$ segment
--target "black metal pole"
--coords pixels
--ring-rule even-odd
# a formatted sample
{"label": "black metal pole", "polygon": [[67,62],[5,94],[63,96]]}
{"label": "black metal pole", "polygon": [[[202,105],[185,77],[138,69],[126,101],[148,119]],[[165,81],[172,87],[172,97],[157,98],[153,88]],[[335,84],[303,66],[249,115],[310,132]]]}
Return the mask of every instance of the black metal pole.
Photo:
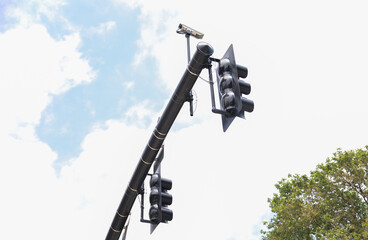
{"label": "black metal pole", "polygon": [[[190,34],[188,33],[187,32],[185,36],[187,40],[187,51],[188,65],[190,62]],[[193,97],[192,90],[190,90],[189,93],[188,97],[189,97],[190,114],[190,116],[193,116]]]}
{"label": "black metal pole", "polygon": [[208,73],[209,71],[209,76],[210,90],[211,96],[212,110],[215,109],[216,109],[215,101],[214,92],[214,88],[213,84],[214,84],[213,80],[212,71],[212,65],[210,61],[209,60]]}
{"label": "black metal pole", "polygon": [[202,70],[208,62],[209,57],[213,54],[213,48],[207,43],[202,42],[197,45],[197,50],[187,67],[179,83],[153,132],[146,147],[145,148],[132,176],[124,195],[118,208],[105,240],[118,240],[138,194],[138,191],[144,181],[155,158],[171,127],[183,105],[186,100],[189,93]]}
{"label": "black metal pole", "polygon": [[190,34],[186,34],[185,36],[187,40],[187,53],[188,65],[190,62]]}

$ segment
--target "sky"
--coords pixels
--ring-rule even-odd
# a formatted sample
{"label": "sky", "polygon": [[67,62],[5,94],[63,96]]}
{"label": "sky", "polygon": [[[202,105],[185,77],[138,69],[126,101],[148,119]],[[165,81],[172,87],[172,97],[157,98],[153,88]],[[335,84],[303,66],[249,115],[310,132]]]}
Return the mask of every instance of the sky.
{"label": "sky", "polygon": [[[135,167],[163,110],[187,66],[186,37],[175,32],[180,22],[204,33],[204,40],[214,48],[214,57],[221,58],[229,46],[233,43],[237,63],[248,67],[249,73],[246,80],[252,85],[252,93],[247,97],[255,102],[254,112],[246,114],[246,120],[236,118],[225,134],[222,130],[221,117],[211,112],[209,83],[198,78],[195,87],[195,111],[193,117],[189,116],[189,105],[185,104],[165,141],[165,156],[162,167],[162,175],[173,180],[173,205],[174,219],[168,224],[161,224],[151,236],[148,225],[139,222],[139,200],[134,204],[127,239],[183,239],[259,240],[263,223],[272,217],[267,201],[276,191],[274,185],[289,174],[307,174],[339,148],[346,150],[367,146],[368,98],[368,43],[366,1],[315,1],[268,0],[256,1],[242,1],[228,0],[225,5],[210,1],[179,1],[109,0],[105,1],[69,0],[0,0],[0,105],[2,119],[0,129],[0,187],[1,191],[0,212],[0,239],[104,239]],[[193,54],[199,40],[191,38],[191,50]],[[201,77],[208,81],[208,71],[202,71]]]}

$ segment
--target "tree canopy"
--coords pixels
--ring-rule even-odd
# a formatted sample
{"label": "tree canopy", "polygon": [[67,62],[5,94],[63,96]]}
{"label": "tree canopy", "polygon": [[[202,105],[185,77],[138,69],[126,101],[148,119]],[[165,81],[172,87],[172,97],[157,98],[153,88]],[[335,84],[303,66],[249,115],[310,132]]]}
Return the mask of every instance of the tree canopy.
{"label": "tree canopy", "polygon": [[268,199],[273,216],[270,221],[264,223],[268,229],[262,232],[264,240],[286,240],[290,239],[294,240],[325,239],[331,240],[338,239],[344,240],[359,239],[368,239],[368,145],[363,149],[344,151],[338,149],[336,153],[324,163],[317,166],[316,170],[310,172],[310,175],[289,175],[287,179],[283,179],[275,185],[278,191],[272,198]]}

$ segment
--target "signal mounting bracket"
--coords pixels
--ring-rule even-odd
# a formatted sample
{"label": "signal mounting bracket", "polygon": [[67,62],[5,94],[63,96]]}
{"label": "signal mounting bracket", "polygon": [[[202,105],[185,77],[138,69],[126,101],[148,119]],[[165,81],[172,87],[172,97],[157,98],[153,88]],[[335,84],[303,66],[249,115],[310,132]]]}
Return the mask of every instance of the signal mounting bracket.
{"label": "signal mounting bracket", "polygon": [[230,115],[227,111],[220,109],[216,108],[216,106],[214,94],[214,89],[213,84],[214,84],[212,72],[212,62],[220,62],[220,59],[210,57],[206,66],[207,70],[208,68],[209,77],[210,91],[211,95],[212,111],[214,113],[223,115],[227,117],[231,116]]}

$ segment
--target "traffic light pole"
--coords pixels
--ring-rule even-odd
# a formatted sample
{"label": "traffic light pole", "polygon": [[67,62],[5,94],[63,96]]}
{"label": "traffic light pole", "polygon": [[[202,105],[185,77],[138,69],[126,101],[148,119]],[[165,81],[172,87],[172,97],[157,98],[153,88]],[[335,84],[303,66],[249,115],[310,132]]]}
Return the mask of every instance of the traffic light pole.
{"label": "traffic light pole", "polygon": [[[188,94],[188,98],[187,100],[189,101],[190,111],[190,116],[193,116],[193,97],[192,90],[190,90]],[[185,36],[187,40],[187,51],[188,65],[190,62],[190,34],[186,33]]]}
{"label": "traffic light pole", "polygon": [[164,111],[152,134],[146,147],[145,148],[132,176],[127,188],[118,208],[105,240],[118,240],[126,222],[142,184],[144,181],[158,152],[162,145],[170,129],[183,105],[187,101],[187,97],[202,70],[208,63],[208,61],[214,50],[209,44],[202,42],[197,45],[197,49],[193,57],[189,63],[178,85]]}

